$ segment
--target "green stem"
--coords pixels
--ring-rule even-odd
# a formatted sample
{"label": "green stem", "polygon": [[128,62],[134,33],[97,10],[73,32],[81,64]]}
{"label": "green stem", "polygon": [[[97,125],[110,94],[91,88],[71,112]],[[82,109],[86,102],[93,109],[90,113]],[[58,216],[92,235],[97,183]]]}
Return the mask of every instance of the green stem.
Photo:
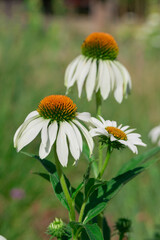
{"label": "green stem", "polygon": [[119,237],[119,240],[123,240],[124,236],[124,234],[122,232]]}
{"label": "green stem", "polygon": [[[96,94],[96,111],[97,119],[100,114],[101,116],[102,108],[102,101],[100,92],[99,90]],[[101,147],[101,143],[99,143],[99,173],[102,167],[103,161],[103,153]]]}
{"label": "green stem", "polygon": [[59,160],[55,151],[55,160],[57,172],[60,180],[61,186],[65,196],[70,209],[70,221],[75,221],[75,216],[74,203],[71,197],[66,183],[61,167]]}
{"label": "green stem", "polygon": [[84,201],[81,208],[79,216],[78,222],[82,222],[84,212],[86,204],[86,201]]}
{"label": "green stem", "polygon": [[97,216],[98,220],[97,222],[98,224],[98,225],[102,231],[103,233],[103,212],[102,212]]}
{"label": "green stem", "polygon": [[102,108],[102,101],[100,92],[99,90],[96,94],[96,112],[97,118],[100,114],[101,116]]}
{"label": "green stem", "polygon": [[106,158],[104,162],[103,166],[99,174],[98,178],[100,178],[101,179],[107,166],[110,156],[111,152],[110,148],[108,148]]}

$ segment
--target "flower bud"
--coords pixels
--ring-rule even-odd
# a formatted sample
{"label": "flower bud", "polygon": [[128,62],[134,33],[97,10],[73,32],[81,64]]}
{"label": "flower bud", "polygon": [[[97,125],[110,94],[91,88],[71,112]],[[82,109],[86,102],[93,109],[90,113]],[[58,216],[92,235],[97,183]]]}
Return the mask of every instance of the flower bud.
{"label": "flower bud", "polygon": [[62,240],[67,240],[71,238],[72,236],[71,230],[69,226],[64,223],[61,219],[55,218],[55,220],[51,223],[50,224],[47,229],[47,234],[52,236],[53,237],[57,237],[57,239]]}

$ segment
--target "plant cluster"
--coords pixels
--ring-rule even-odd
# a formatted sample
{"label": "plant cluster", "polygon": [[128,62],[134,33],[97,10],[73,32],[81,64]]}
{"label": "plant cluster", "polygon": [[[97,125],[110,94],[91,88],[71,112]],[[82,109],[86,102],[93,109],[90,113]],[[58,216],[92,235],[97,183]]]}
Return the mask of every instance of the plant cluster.
{"label": "plant cluster", "polygon": [[[65,77],[65,85],[67,89],[67,95],[75,82],[77,85],[79,98],[84,88],[89,102],[94,94],[96,95],[96,106],[97,116],[92,118],[89,112],[80,113],[77,106],[68,96],[62,95],[50,95],[41,100],[36,111],[31,111],[14,135],[14,147],[20,151],[41,133],[41,143],[39,149],[39,156],[23,152],[25,154],[36,159],[42,164],[46,171],[37,174],[51,183],[55,194],[63,206],[68,210],[69,216],[69,222],[65,223],[60,219],[56,218],[48,227],[47,232],[52,238],[62,239],[105,240],[111,239],[111,231],[104,214],[107,205],[122,187],[152,164],[158,160],[158,156],[154,157],[160,152],[160,147],[156,147],[136,156],[123,164],[114,177],[108,180],[103,177],[114,149],[118,150],[128,147],[133,153],[138,154],[137,146],[147,146],[141,139],[141,134],[133,132],[136,130],[112,120],[105,120],[104,115],[102,118],[102,100],[106,100],[112,92],[117,102],[121,103],[124,97],[127,97],[131,90],[131,80],[130,75],[127,70],[117,59],[119,49],[117,43],[111,35],[104,33],[92,33],[87,37],[82,45],[82,53],[70,63],[66,70]],[[67,177],[63,172],[63,167],[67,167],[69,159],[69,154],[71,154],[74,160],[74,169],[80,164],[79,160],[82,153],[85,155],[88,161],[88,166],[84,174],[82,182],[76,187],[72,185]],[[127,233],[130,232],[131,224],[130,220],[121,218],[117,221],[115,226],[120,240],[124,239]],[[94,154],[94,138],[98,138],[98,146],[99,156],[97,160]],[[54,162],[49,161],[45,158],[52,152],[52,148],[54,153]]]}

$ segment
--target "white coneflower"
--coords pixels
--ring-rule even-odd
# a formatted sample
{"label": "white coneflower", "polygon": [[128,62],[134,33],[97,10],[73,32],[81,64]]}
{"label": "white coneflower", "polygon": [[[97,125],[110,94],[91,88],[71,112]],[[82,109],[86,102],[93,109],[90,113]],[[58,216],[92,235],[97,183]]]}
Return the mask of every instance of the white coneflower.
{"label": "white coneflower", "polygon": [[119,50],[118,46],[116,42],[113,37],[109,34],[100,32],[96,32],[89,35],[85,40],[82,45],[82,54],[80,55],[70,63],[66,70],[65,77],[65,85],[67,88],[67,90],[73,86],[75,82],[77,82],[78,94],[80,98],[84,84],[85,86],[88,102],[92,99],[93,91],[97,92],[100,90],[101,95],[104,100],[108,98],[110,92],[113,91],[115,99],[120,103],[122,102],[123,96],[128,96],[131,88],[131,79],[129,74],[127,70],[120,62],[116,60]]}
{"label": "white coneflower", "polygon": [[158,146],[160,146],[160,125],[154,128],[150,131],[149,136],[152,142],[155,143],[157,142]]}
{"label": "white coneflower", "polygon": [[138,152],[136,145],[146,146],[147,145],[143,143],[141,139],[140,140],[141,135],[137,133],[131,133],[135,130],[133,129],[129,129],[128,130],[129,126],[123,126],[122,128],[122,124],[118,126],[116,121],[105,120],[101,117],[100,116],[101,121],[100,121],[97,119],[92,117],[91,120],[91,122],[95,128],[91,129],[90,132],[92,136],[92,137],[97,136],[103,136],[104,138],[103,140],[108,144],[109,144],[113,147],[117,148],[125,146],[127,146],[132,152],[137,154]]}
{"label": "white coneflower", "polygon": [[81,133],[83,134],[89,147],[91,153],[93,149],[93,141],[91,136],[87,129],[81,124],[79,120],[88,122],[90,118],[90,114],[86,112],[82,113],[78,113],[76,105],[69,97],[61,95],[52,95],[44,98],[40,103],[37,110],[30,113],[27,117],[22,125],[18,129],[15,134],[14,139],[14,146],[19,151],[28,144],[35,139],[37,135],[41,132],[41,142],[39,150],[39,155],[41,159],[45,158],[50,152],[55,141],[56,143],[56,150],[58,158],[62,166],[67,166],[68,160],[69,148],[72,155],[76,162],[78,160],[82,151],[82,138]]}

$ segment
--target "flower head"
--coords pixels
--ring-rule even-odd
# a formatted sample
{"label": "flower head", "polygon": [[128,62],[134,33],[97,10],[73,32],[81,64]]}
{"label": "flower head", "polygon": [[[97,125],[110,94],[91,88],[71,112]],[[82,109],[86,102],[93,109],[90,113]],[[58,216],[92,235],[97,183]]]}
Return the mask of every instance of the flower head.
{"label": "flower head", "polygon": [[78,160],[82,151],[82,138],[81,133],[83,134],[89,146],[90,152],[92,152],[93,146],[93,141],[87,129],[81,124],[79,120],[86,122],[88,122],[90,118],[90,114],[86,112],[82,113],[77,113],[77,107],[69,97],[61,95],[52,95],[44,98],[40,103],[37,110],[30,113],[26,118],[22,125],[19,127],[14,136],[14,146],[19,151],[28,144],[35,139],[37,135],[41,132],[41,142],[39,150],[39,155],[41,159],[45,158],[49,154],[54,143],[56,142],[56,150],[58,158],[62,166],[67,166],[68,160],[69,148],[71,153],[73,157],[76,161]]}
{"label": "flower head", "polygon": [[57,239],[70,239],[72,235],[70,227],[65,224],[61,219],[55,218],[55,220],[48,226],[47,233],[53,237],[57,237]]}
{"label": "flower head", "polygon": [[84,41],[81,47],[83,55],[89,58],[101,59],[104,60],[115,60],[118,54],[119,50],[118,46],[116,42],[113,37],[109,34],[101,32],[97,32],[90,34]]}
{"label": "flower head", "polygon": [[85,85],[86,93],[89,102],[92,98],[93,92],[100,92],[103,99],[107,99],[111,91],[114,91],[114,96],[117,101],[121,104],[123,97],[123,95],[128,96],[131,88],[131,81],[129,73],[126,69],[120,62],[116,60],[119,50],[118,46],[116,42],[113,37],[109,34],[101,32],[96,32],[89,35],[84,41],[81,47],[83,53],[80,55],[70,63],[66,70],[65,77],[65,85],[67,88],[67,90],[73,86],[75,82],[77,82],[78,92],[79,98],[81,95],[84,84]]}
{"label": "flower head", "polygon": [[157,141],[159,147],[160,145],[160,125],[156,127],[151,130],[149,134],[149,137],[153,143],[156,143]]}
{"label": "flower head", "polygon": [[93,137],[96,136],[100,136],[102,141],[102,143],[104,143],[111,146],[113,148],[119,148],[127,146],[132,152],[137,154],[138,152],[136,145],[147,146],[140,140],[141,135],[136,133],[131,133],[136,129],[129,129],[128,130],[129,126],[123,126],[122,128],[122,124],[118,126],[116,121],[105,120],[100,116],[101,121],[97,119],[92,117],[91,120],[92,125],[93,123],[94,128],[91,129],[90,132]]}
{"label": "flower head", "polygon": [[126,218],[119,218],[115,225],[115,230],[118,230],[119,234],[123,234],[128,233],[131,231],[131,227],[132,223],[131,220],[130,220]]}

